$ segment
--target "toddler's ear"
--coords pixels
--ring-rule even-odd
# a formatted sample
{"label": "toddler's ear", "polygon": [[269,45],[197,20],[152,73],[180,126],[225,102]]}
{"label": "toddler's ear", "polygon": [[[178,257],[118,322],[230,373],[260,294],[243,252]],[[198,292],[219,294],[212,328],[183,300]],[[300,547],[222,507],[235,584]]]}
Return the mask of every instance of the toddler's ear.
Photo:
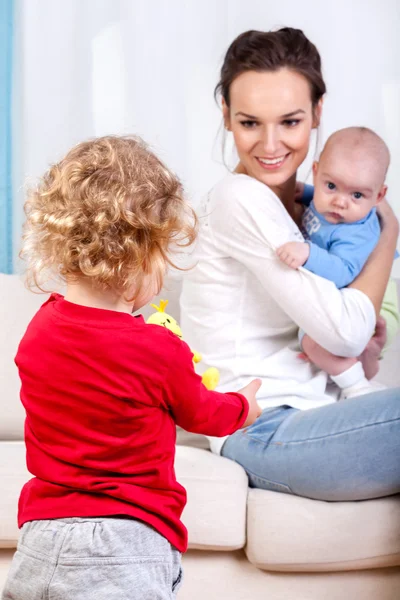
{"label": "toddler's ear", "polygon": [[377,200],[376,204],[378,204],[385,198],[387,193],[387,189],[388,189],[386,185],[383,185],[377,196]]}

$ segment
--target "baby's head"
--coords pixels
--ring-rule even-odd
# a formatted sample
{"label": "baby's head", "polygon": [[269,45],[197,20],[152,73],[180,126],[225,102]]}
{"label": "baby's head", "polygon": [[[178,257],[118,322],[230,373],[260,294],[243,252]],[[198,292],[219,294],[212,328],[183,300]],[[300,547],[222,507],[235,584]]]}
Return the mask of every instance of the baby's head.
{"label": "baby's head", "polygon": [[319,162],[315,162],[313,167],[315,191],[314,196],[314,206],[330,223],[352,223],[364,218],[384,197],[387,189],[384,183],[390,160],[389,151],[384,141],[370,129],[362,127],[350,127],[338,131],[331,135],[326,143],[321,155]]}
{"label": "baby's head", "polygon": [[58,163],[52,166],[41,180],[37,188],[31,191],[25,206],[27,218],[22,255],[28,261],[28,281],[41,289],[44,283],[56,274],[69,283],[84,280],[99,289],[132,299],[143,296],[143,287],[149,288],[151,297],[161,288],[168,265],[172,265],[171,250],[190,244],[196,236],[196,217],[183,197],[183,190],[178,179],[148,148],[140,138],[108,136],[84,142],[76,146]]}

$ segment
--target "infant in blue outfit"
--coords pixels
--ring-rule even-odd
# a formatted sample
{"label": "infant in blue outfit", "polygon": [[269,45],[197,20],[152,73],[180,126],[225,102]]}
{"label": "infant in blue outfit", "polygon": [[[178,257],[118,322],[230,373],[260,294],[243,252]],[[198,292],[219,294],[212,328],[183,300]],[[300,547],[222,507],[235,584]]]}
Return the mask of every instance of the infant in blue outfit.
{"label": "infant in blue outfit", "polygon": [[[385,179],[390,160],[389,151],[384,141],[372,130],[362,127],[350,127],[336,132],[328,139],[318,162],[313,164],[314,184],[314,193],[304,193],[302,200],[306,207],[302,219],[302,231],[306,242],[289,242],[277,249],[277,256],[289,266],[296,269],[301,266],[333,282],[339,288],[349,285],[358,275],[379,240],[380,228],[376,207],[386,194]],[[323,368],[342,389],[342,398],[353,397],[373,391],[365,376],[361,363],[355,359],[338,358],[314,343],[307,345],[306,351],[308,358],[319,366],[322,358]]]}

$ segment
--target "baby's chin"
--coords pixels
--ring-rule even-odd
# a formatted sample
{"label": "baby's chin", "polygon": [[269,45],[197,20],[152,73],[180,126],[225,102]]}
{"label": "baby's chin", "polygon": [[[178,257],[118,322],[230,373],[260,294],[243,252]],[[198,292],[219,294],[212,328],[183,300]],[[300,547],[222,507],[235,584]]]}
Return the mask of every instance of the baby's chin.
{"label": "baby's chin", "polygon": [[324,212],[324,217],[329,223],[333,224],[346,223],[350,222],[343,216],[337,213],[331,212]]}

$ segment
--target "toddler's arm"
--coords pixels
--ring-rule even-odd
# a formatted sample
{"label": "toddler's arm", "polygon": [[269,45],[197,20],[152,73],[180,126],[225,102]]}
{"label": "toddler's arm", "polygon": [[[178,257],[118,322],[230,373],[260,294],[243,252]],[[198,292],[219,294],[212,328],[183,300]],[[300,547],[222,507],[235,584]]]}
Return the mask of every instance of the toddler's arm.
{"label": "toddler's arm", "polygon": [[175,356],[171,362],[165,388],[166,402],[172,413],[177,424],[188,431],[218,437],[229,435],[242,427],[250,425],[261,413],[256,401],[255,396],[260,386],[260,380],[254,380],[239,392],[221,393],[214,391],[209,391],[203,384],[200,377],[194,370],[192,359],[192,354],[186,343],[177,340]]}

